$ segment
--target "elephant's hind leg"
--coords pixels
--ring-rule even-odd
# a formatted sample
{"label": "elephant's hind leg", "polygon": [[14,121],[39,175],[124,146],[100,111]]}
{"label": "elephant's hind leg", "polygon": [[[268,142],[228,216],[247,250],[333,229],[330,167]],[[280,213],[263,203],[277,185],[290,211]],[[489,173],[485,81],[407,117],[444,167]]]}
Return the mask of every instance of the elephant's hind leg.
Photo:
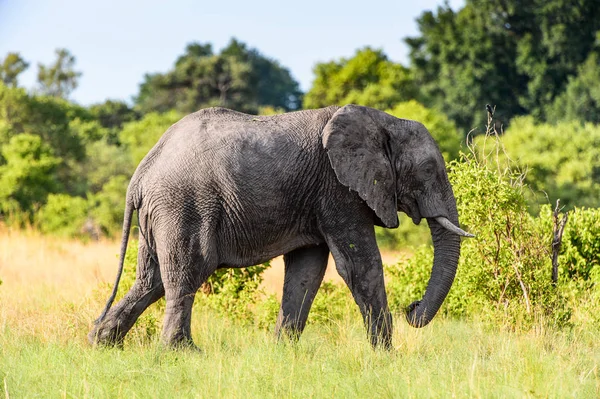
{"label": "elephant's hind leg", "polygon": [[311,306],[325,274],[329,253],[328,247],[324,244],[314,247],[300,248],[284,255],[285,269],[285,275],[282,302],[275,329],[278,337],[285,333],[293,339],[297,339],[304,329]]}
{"label": "elephant's hind leg", "polygon": [[190,348],[197,349],[193,342],[191,334],[191,321],[192,309],[196,293],[199,288],[216,268],[212,266],[201,252],[197,245],[190,244],[193,239],[183,237],[177,237],[171,240],[172,246],[160,257],[161,269],[165,290],[166,308],[162,334],[163,344],[175,348]]}
{"label": "elephant's hind leg", "polygon": [[88,337],[91,343],[97,343],[103,345],[121,345],[125,336],[145,309],[164,295],[164,290],[158,265],[149,252],[147,246],[142,239],[139,244],[138,259],[138,264],[135,283],[126,295],[114,306],[110,310],[102,321],[93,330]]}

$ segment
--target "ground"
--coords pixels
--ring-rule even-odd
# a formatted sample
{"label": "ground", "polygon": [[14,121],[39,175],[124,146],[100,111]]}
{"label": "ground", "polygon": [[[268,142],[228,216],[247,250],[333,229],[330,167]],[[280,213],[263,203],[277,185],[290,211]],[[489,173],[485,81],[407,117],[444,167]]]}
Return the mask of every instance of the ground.
{"label": "ground", "polygon": [[[0,234],[0,352],[0,387],[6,397],[276,397],[517,397],[600,397],[600,346],[595,333],[588,331],[551,331],[539,328],[526,333],[517,333],[471,321],[449,320],[437,317],[431,325],[419,330],[408,327],[400,315],[396,315],[393,352],[373,351],[370,347],[361,323],[355,312],[343,320],[328,324],[308,326],[299,344],[276,343],[270,330],[239,326],[221,315],[195,312],[192,328],[194,339],[204,352],[164,351],[156,340],[137,340],[134,336],[126,342],[124,350],[90,348],[85,337],[106,299],[106,283],[112,284],[117,266],[118,243],[111,241],[84,243],[41,236],[37,233],[2,230]],[[279,259],[265,277],[265,289],[280,293],[283,267]],[[339,280],[334,270],[329,270],[328,279]],[[394,261],[394,254],[383,254],[387,262]]]}

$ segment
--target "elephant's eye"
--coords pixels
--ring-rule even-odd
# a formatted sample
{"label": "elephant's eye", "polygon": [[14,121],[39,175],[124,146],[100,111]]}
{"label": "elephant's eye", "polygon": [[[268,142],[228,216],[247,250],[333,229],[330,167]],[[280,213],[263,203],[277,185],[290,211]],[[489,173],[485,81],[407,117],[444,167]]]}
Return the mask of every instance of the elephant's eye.
{"label": "elephant's eye", "polygon": [[428,160],[419,165],[420,175],[421,173],[422,178],[427,179],[432,178],[435,173],[436,169],[436,165],[434,160]]}

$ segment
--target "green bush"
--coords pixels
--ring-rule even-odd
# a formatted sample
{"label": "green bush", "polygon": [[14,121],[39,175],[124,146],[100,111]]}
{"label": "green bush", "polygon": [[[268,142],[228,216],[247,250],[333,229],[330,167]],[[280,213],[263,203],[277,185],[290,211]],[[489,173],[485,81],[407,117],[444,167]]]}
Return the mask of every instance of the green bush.
{"label": "green bush", "polygon": [[[569,210],[575,206],[600,207],[600,126],[575,122],[560,122],[555,125],[544,123],[536,123],[532,117],[520,117],[512,120],[509,128],[501,137],[502,149],[498,152],[502,168],[509,166],[526,171],[525,182],[531,190],[526,192],[529,202],[540,205],[548,203],[555,203],[558,198]],[[483,151],[494,154],[497,148],[493,144]],[[481,150],[485,137],[480,137],[476,140]]]}
{"label": "green bush", "polygon": [[[568,219],[564,231],[559,259],[559,278],[566,280],[586,282],[591,281],[594,274],[600,272],[600,209],[596,208],[576,208],[568,212]],[[548,205],[542,205],[540,212],[540,218],[544,223],[544,229],[552,231],[552,219],[553,209]]]}
{"label": "green bush", "polygon": [[0,212],[5,215],[13,213],[23,213],[30,216],[35,209],[45,202],[48,195],[58,189],[58,185],[55,173],[62,160],[54,156],[52,149],[39,136],[24,133],[12,136],[8,142],[0,148],[4,164],[0,166]]}
{"label": "green bush", "polygon": [[431,244],[431,236],[430,231],[425,221],[416,226],[409,217],[403,213],[398,214],[400,223],[399,227],[395,229],[390,229],[377,226],[375,228],[376,238],[380,249],[391,250],[395,251],[413,248],[425,244]]}
{"label": "green bush", "polygon": [[[478,236],[473,239],[463,240],[458,270],[454,284],[441,310],[442,314],[455,317],[479,317],[503,322],[514,328],[527,328],[540,320],[561,325],[568,321],[571,315],[560,287],[554,287],[551,280],[551,251],[552,229],[548,229],[547,214],[536,218],[529,214],[525,198],[526,187],[520,174],[508,168],[499,168],[493,157],[483,158],[479,155],[463,154],[461,161],[450,162],[449,178],[453,186],[462,226]],[[403,312],[407,305],[422,296],[429,277],[433,258],[433,247],[427,246],[419,249],[414,256],[404,263],[386,268],[391,299],[391,306],[394,311]]]}
{"label": "green bush", "polygon": [[345,285],[326,281],[322,283],[315,298],[308,317],[308,324],[328,324],[338,322],[342,320],[349,314],[353,314],[358,315],[358,309],[351,295],[350,291]]}
{"label": "green bush", "polygon": [[88,202],[84,199],[80,197],[75,197],[65,194],[50,194],[47,199],[47,203],[35,214],[35,225],[44,233],[50,233],[62,236],[73,237],[82,235],[82,228],[86,221],[88,214]]}
{"label": "green bush", "polygon": [[273,297],[266,295],[260,286],[263,280],[262,274],[270,265],[269,261],[265,264],[244,268],[227,268],[219,269],[209,277],[203,291],[206,292],[200,304],[212,308],[234,321],[248,325],[253,324],[264,326],[269,324],[267,320],[272,316],[273,323],[278,309],[273,306]]}
{"label": "green bush", "polygon": [[110,237],[117,235],[121,232],[124,214],[126,192],[129,182],[129,178],[122,175],[118,175],[109,179],[102,187],[101,191],[95,194],[88,194],[90,206],[90,213],[96,226],[100,229],[103,234]]}

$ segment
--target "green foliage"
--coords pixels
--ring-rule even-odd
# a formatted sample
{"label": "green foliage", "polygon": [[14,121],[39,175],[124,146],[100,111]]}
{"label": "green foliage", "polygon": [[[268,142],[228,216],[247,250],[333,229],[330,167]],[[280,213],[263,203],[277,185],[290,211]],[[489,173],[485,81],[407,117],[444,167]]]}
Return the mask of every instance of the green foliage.
{"label": "green foliage", "polygon": [[4,59],[0,64],[0,79],[6,86],[13,87],[17,87],[18,83],[18,76],[24,71],[28,68],[29,64],[21,57],[19,53],[9,52]]}
{"label": "green foliage", "polygon": [[[600,234],[600,208],[575,208],[568,212],[568,220],[564,230],[559,261],[559,276],[563,282],[572,281],[582,284],[584,289],[589,287],[595,276],[600,276]],[[540,208],[540,219],[545,222],[544,230],[552,230],[552,217],[553,211],[547,203]]]}
{"label": "green foliage", "polygon": [[[564,92],[557,97],[552,105],[547,112],[547,120],[554,122],[562,120],[586,122],[591,122],[596,124],[600,123],[600,57],[598,52],[592,52],[584,63],[578,67],[578,71],[577,75],[569,77],[568,83]],[[599,43],[600,41],[600,32],[599,34]]]}
{"label": "green foliage", "polygon": [[410,48],[411,69],[420,88],[423,104],[443,110],[464,131],[485,125],[484,115],[473,112],[487,104],[498,105],[498,116],[503,123],[518,115],[531,114],[540,119],[546,118],[545,112],[548,104],[562,92],[567,84],[569,76],[575,75],[579,66],[586,60],[596,44],[596,35],[600,28],[600,10],[595,0],[580,1],[576,3],[564,0],[535,0],[527,2],[510,0],[499,3],[482,0],[469,0],[461,10],[455,12],[446,5],[438,8],[437,12],[426,11],[417,20],[420,36],[405,39]]}
{"label": "green foliage", "polygon": [[464,8],[456,12],[447,5],[439,7],[436,12],[426,11],[417,19],[420,36],[404,39],[410,49],[411,71],[420,90],[418,99],[425,105],[442,111],[454,121],[462,132],[468,132],[477,126],[482,133],[485,123],[485,115],[474,111],[482,109],[486,103],[498,104],[498,117],[507,119],[524,112],[518,97],[525,89],[522,77],[518,73],[515,63],[516,45],[512,35],[500,28],[486,9],[468,3]]}
{"label": "green foliage", "polygon": [[[588,124],[582,125],[577,122],[561,122],[555,125],[543,123],[535,123],[532,117],[522,117],[514,120],[509,128],[501,138],[501,142],[507,155],[515,167],[527,172],[525,182],[532,190],[527,196],[535,203],[555,203],[558,198],[569,209],[575,206],[600,207],[600,126]],[[503,151],[500,151],[500,158],[504,165],[507,161]]]}
{"label": "green foliage", "polygon": [[15,212],[32,212],[40,205],[46,201],[47,195],[57,190],[58,185],[54,174],[60,164],[60,159],[55,157],[51,148],[38,136],[30,134],[19,134],[11,137],[8,143],[1,147],[1,153],[5,163],[0,166],[0,211],[5,215]]}
{"label": "green foliage", "polygon": [[38,135],[48,145],[52,148],[56,156],[66,160],[82,161],[85,156],[85,150],[83,138],[76,130],[72,124],[92,120],[91,114],[83,108],[60,98],[44,96],[29,95],[23,89],[15,88],[10,88],[0,83],[0,119],[2,123],[0,145],[5,144],[12,135],[24,133]]}
{"label": "green foliage", "polygon": [[317,64],[313,70],[316,76],[311,88],[304,98],[304,108],[317,108],[332,105],[344,105],[350,103],[372,107],[384,110],[391,108],[397,103],[414,98],[416,94],[416,90],[409,72],[406,68],[399,64],[391,62],[381,50],[374,50],[367,47],[360,50],[351,58]]}
{"label": "green foliage", "polygon": [[429,131],[438,144],[439,148],[447,162],[457,158],[461,147],[462,135],[458,131],[454,123],[448,119],[448,117],[442,113],[425,107],[414,99],[409,101],[397,104],[391,109],[386,112],[399,118],[415,120],[423,124]]}
{"label": "green foliage", "polygon": [[108,143],[104,140],[100,140],[86,145],[86,161],[77,167],[80,175],[85,177],[86,187],[86,191],[94,193],[101,191],[103,186],[113,178],[121,176],[129,179],[135,169],[129,153],[126,148],[116,146]]}
{"label": "green foliage", "polygon": [[88,203],[84,198],[78,197],[73,197],[66,194],[50,194],[45,205],[35,214],[35,223],[43,233],[49,233],[61,236],[74,237],[82,235],[82,228],[88,216]]}
{"label": "green foliage", "polygon": [[89,110],[102,126],[106,128],[113,129],[111,128],[121,129],[124,124],[139,119],[139,114],[123,101],[113,100],[107,100],[104,102],[90,106]]}
{"label": "green foliage", "polygon": [[55,51],[57,59],[53,64],[46,66],[38,63],[38,74],[37,78],[40,88],[42,94],[55,97],[67,98],[73,90],[77,88],[81,72],[74,71],[75,58],[67,49],[58,49]]}
{"label": "green foliage", "polygon": [[[529,215],[525,199],[526,187],[523,183],[521,175],[508,168],[499,168],[493,156],[485,157],[471,154],[462,156],[462,162],[454,161],[450,164],[449,178],[454,190],[462,226],[476,234],[476,238],[463,241],[457,275],[453,286],[441,310],[444,314],[457,317],[480,317],[505,324],[513,328],[527,328],[540,321],[562,325],[568,321],[571,313],[561,289],[552,286],[550,245],[552,238],[552,230],[544,228],[547,222]],[[389,285],[391,292],[393,309],[400,311],[411,302],[421,297],[433,263],[433,247],[422,247],[408,262],[386,269],[392,281]]]}
{"label": "green foliage", "polygon": [[325,281],[321,285],[312,305],[307,322],[310,325],[329,325],[339,323],[350,315],[358,320],[361,318],[358,308],[355,303],[348,288],[344,285],[336,283]]}
{"label": "green foliage", "polygon": [[431,235],[427,223],[420,223],[418,226],[413,223],[412,219],[403,213],[398,213],[398,217],[400,222],[399,227],[395,229],[390,229],[377,226],[375,228],[376,237],[379,247],[384,249],[398,251],[405,250],[412,247],[417,247],[427,243],[431,244]]}
{"label": "green foliage", "polygon": [[206,296],[202,299],[202,304],[221,313],[232,320],[244,324],[255,324],[265,327],[274,321],[278,307],[272,296],[267,297],[260,285],[263,279],[262,274],[270,265],[269,261],[264,264],[246,268],[231,268],[219,269],[209,277],[205,287]]}
{"label": "green foliage", "polygon": [[182,117],[180,113],[175,111],[171,111],[163,114],[155,113],[146,114],[141,120],[127,123],[124,126],[120,134],[120,141],[128,148],[133,164],[137,165],[145,156],[148,152],[156,143],[165,131]]}
{"label": "green foliage", "polygon": [[212,106],[221,106],[245,112],[256,113],[260,106],[272,106],[291,110],[299,108],[301,95],[297,82],[293,80],[288,70],[275,61],[264,56],[255,49],[249,49],[245,44],[233,39],[219,54],[214,54],[211,46],[194,43],[188,45],[185,54],[179,57],[173,69],[167,73],[147,74],[140,88],[140,92],[136,100],[136,106],[142,113],[155,112],[164,112],[174,109],[183,113],[188,113]]}
{"label": "green foliage", "polygon": [[123,175],[117,175],[112,177],[103,185],[101,190],[93,195],[91,192],[88,196],[90,205],[90,214],[96,227],[100,229],[105,236],[113,236],[121,231],[123,222],[126,192],[129,183],[129,179]]}

